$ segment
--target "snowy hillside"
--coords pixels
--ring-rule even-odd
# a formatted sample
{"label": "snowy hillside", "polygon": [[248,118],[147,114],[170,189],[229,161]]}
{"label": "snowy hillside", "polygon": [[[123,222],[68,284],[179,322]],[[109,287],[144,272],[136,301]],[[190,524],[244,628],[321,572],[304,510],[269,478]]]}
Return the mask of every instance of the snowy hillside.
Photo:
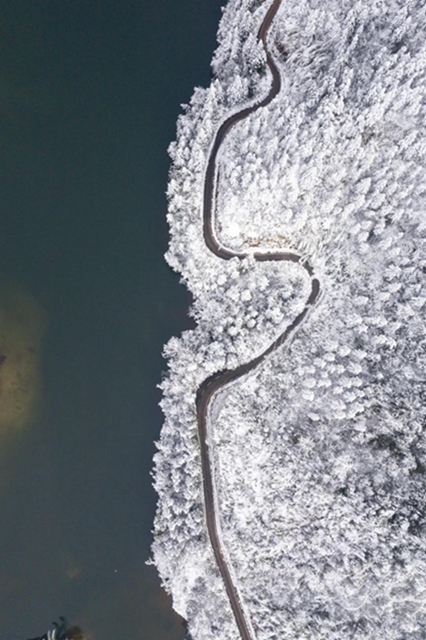
{"label": "snowy hillside", "polygon": [[[210,439],[223,543],[257,640],[421,640],[426,634],[426,333],[425,329],[426,301],[426,6],[418,0],[283,0],[269,34],[268,45],[282,76],[280,95],[231,129],[220,151],[215,226],[220,243],[234,251],[295,250],[307,256],[321,283],[322,298],[305,324],[259,368],[217,395],[210,412]],[[205,168],[214,135],[224,118],[267,95],[271,80],[257,32],[270,2],[231,0],[224,11],[213,61],[214,78],[209,89],[198,89],[178,122],[177,141],[169,147],[173,162],[169,181],[170,266],[179,271],[193,295],[197,328],[169,341],[165,349],[170,368],[162,384],[165,420],[155,460],[155,486],[160,498],[155,524],[154,560],[177,611],[187,620],[193,640],[236,640],[240,638],[206,532],[195,402],[198,386],[212,373],[248,362],[267,349],[303,309],[310,292],[310,278],[300,264],[217,258],[205,246],[202,230],[202,203]]]}

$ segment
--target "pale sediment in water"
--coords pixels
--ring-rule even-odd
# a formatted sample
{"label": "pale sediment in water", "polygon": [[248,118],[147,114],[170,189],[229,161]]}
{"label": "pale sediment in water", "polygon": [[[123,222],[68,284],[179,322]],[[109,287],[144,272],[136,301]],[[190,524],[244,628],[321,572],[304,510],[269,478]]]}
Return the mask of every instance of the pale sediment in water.
{"label": "pale sediment in water", "polygon": [[47,322],[46,315],[40,305],[22,286],[0,280],[0,437],[20,429],[30,424],[37,417],[40,404],[41,381],[40,366],[41,343]]}

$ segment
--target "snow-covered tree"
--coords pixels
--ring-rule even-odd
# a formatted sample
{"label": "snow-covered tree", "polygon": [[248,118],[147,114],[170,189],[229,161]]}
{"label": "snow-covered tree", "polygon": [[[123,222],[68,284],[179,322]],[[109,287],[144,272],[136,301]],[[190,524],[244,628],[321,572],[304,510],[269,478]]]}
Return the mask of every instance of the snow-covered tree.
{"label": "snow-covered tree", "polygon": [[212,65],[214,76],[209,89],[197,89],[178,121],[177,140],[170,146],[169,219],[171,238],[167,259],[191,291],[196,328],[170,340],[164,351],[170,367],[162,382],[164,423],[155,460],[155,486],[160,498],[155,524],[154,561],[179,613],[187,619],[193,640],[237,640],[239,636],[206,531],[195,400],[198,386],[213,373],[248,363],[269,348],[303,310],[311,291],[311,280],[303,265],[284,261],[255,261],[254,252],[294,250],[307,257],[321,283],[322,300],[293,336],[252,371],[217,394],[212,401],[209,438],[223,543],[258,640],[406,640],[422,640],[426,629],[426,332],[425,327],[426,221],[426,6],[421,0],[283,0],[268,35],[268,46],[280,71],[282,87],[275,99],[234,126],[221,144],[217,162],[214,228],[220,245],[248,257],[223,260],[210,253],[204,242],[202,212],[205,170],[215,133],[227,117],[265,97],[272,83],[257,32],[271,2],[230,0],[224,10]]}

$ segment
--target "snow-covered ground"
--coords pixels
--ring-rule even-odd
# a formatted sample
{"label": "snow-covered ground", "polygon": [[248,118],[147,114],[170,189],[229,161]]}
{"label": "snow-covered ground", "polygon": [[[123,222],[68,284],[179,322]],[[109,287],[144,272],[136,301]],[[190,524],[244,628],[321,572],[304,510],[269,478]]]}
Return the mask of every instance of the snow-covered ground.
{"label": "snow-covered ground", "polygon": [[[236,251],[291,249],[306,254],[322,284],[322,300],[289,344],[276,351],[259,369],[219,394],[212,406],[210,429],[223,541],[258,640],[382,640],[419,640],[426,637],[426,401],[425,275],[426,271],[426,7],[421,0],[283,0],[270,32],[269,46],[282,76],[282,90],[273,102],[232,128],[220,151],[216,230],[222,244]],[[266,349],[303,308],[310,291],[310,280],[302,266],[288,263],[256,263],[252,258],[221,260],[206,250],[202,234],[202,203],[204,172],[214,134],[225,117],[267,94],[270,84],[264,53],[255,36],[270,1],[230,0],[224,12],[213,62],[214,79],[208,89],[198,89],[178,122],[177,141],[169,147],[173,162],[169,183],[170,265],[181,273],[195,300],[192,312],[198,328],[170,341],[165,349],[170,368],[162,384],[165,420],[155,461],[155,485],[159,495],[153,552],[156,565],[179,613],[188,620],[193,640],[235,640],[239,637],[205,530],[195,403],[196,388],[213,372],[247,362]]]}

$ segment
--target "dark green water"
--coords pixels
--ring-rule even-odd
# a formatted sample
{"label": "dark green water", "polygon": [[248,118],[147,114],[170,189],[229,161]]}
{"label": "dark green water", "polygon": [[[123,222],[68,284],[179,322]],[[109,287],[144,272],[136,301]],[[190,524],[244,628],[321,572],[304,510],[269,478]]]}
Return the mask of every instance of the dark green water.
{"label": "dark green water", "polygon": [[43,634],[58,615],[65,615],[95,640],[178,640],[185,635],[180,619],[174,614],[152,567],[147,567],[155,502],[149,471],[162,420],[157,387],[165,364],[161,357],[162,343],[185,328],[188,297],[162,259],[167,243],[164,194],[168,167],[167,146],[173,138],[180,103],[188,101],[194,85],[206,85],[220,11],[220,0],[124,0],[118,1],[70,0],[3,0],[0,12],[0,312],[2,287],[9,292],[24,288],[44,310],[47,321],[39,366],[42,383],[37,418],[5,435],[0,431],[0,640],[24,640]]}

